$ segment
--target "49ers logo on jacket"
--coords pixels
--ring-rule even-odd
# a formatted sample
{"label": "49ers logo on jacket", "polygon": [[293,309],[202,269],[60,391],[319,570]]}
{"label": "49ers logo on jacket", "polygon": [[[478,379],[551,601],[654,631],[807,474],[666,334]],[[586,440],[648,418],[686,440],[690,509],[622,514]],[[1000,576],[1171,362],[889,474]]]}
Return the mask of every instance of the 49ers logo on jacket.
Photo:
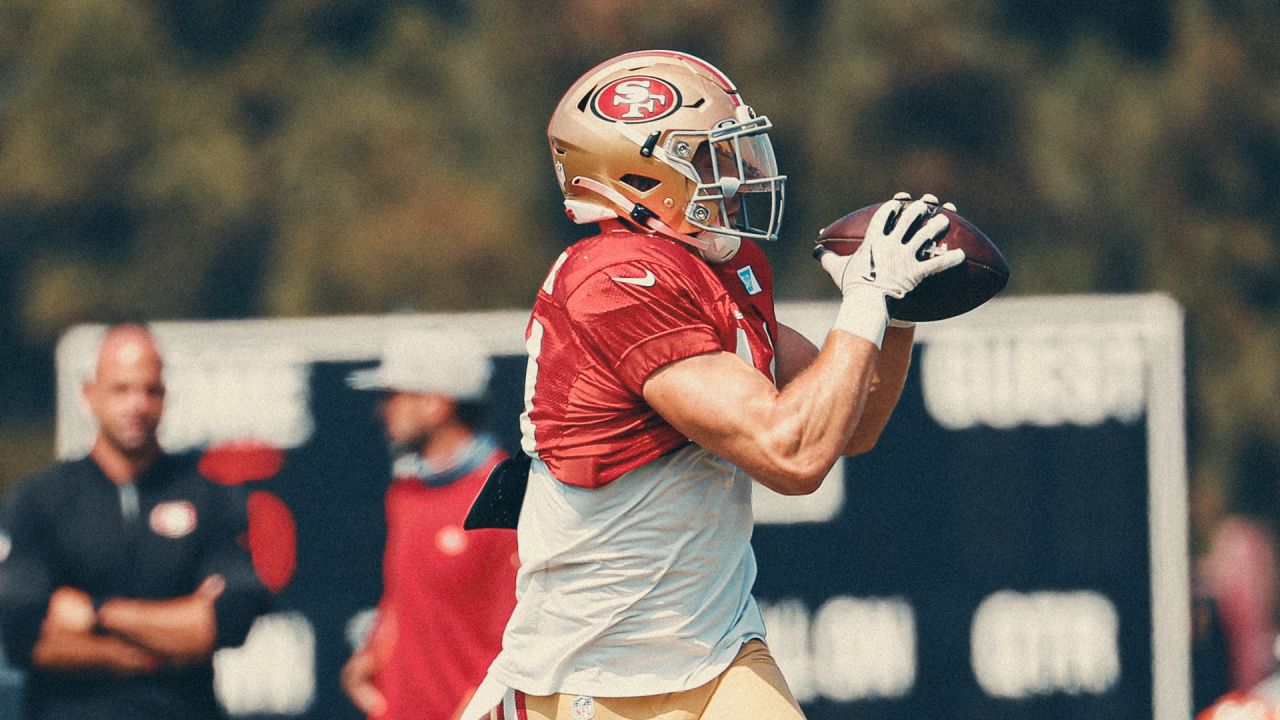
{"label": "49ers logo on jacket", "polygon": [[659,78],[648,76],[632,76],[613,81],[599,90],[592,102],[593,113],[604,119],[632,123],[643,123],[666,117],[681,107],[681,95],[673,85]]}
{"label": "49ers logo on jacket", "polygon": [[169,501],[157,504],[152,510],[149,516],[149,524],[152,530],[157,534],[164,537],[175,539],[186,536],[194,530],[197,524],[197,513],[195,507],[188,501]]}

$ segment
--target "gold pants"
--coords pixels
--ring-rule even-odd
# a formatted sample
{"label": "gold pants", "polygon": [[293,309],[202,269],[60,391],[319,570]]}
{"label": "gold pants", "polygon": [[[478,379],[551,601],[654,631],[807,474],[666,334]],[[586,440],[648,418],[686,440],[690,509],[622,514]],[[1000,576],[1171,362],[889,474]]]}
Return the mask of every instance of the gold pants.
{"label": "gold pants", "polygon": [[803,715],[766,645],[757,639],[744,644],[734,661],[714,680],[691,690],[661,695],[633,697],[587,697],[563,694],[531,696],[512,690],[513,696],[490,713],[490,720],[805,720]]}

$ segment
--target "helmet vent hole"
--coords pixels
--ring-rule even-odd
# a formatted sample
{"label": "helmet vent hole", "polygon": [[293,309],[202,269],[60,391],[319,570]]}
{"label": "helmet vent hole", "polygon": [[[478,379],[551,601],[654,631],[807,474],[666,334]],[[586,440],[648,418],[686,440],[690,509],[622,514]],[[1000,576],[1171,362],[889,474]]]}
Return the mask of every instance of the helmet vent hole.
{"label": "helmet vent hole", "polygon": [[687,104],[686,107],[692,108],[694,109],[699,108],[705,103],[706,99],[704,98],[699,98],[698,100],[692,103]]}
{"label": "helmet vent hole", "polygon": [[596,87],[593,87],[583,94],[577,105],[577,109],[580,111],[585,111],[589,101]]}
{"label": "helmet vent hole", "polygon": [[620,177],[620,181],[640,192],[645,192],[652,189],[660,184],[659,180],[650,177],[629,173]]}

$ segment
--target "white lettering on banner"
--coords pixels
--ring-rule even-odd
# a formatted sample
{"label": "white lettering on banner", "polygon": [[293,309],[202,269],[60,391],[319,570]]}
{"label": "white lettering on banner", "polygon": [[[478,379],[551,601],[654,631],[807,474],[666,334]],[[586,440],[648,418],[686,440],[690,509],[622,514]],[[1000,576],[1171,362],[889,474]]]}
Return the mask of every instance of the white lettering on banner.
{"label": "white lettering on banner", "polygon": [[1120,676],[1118,641],[1119,622],[1117,609],[1109,599],[1093,591],[1019,593],[1011,591],[1000,591],[985,598],[975,613],[971,628],[971,660],[976,679],[985,692],[994,697],[1018,699],[1060,692],[1070,694],[1102,694],[1116,685]]}
{"label": "white lettering on banner", "polygon": [[810,638],[811,619],[807,607],[798,599],[785,599],[772,603],[759,602],[767,633],[769,650],[782,671],[795,698],[802,703],[809,702],[817,698],[816,684],[813,677],[814,658]]}
{"label": "white lettering on banner", "polygon": [[315,663],[315,632],[309,620],[299,612],[266,614],[257,619],[242,647],[219,650],[214,656],[214,687],[218,700],[231,715],[273,714],[291,716],[300,715],[307,711],[315,700],[316,690]]}
{"label": "white lettering on banner", "polygon": [[916,676],[916,624],[912,606],[903,598],[860,598],[837,596],[826,601],[811,618],[805,606],[798,600],[790,599],[762,607],[768,633],[770,650],[799,702],[810,702],[819,698],[840,702],[880,698],[898,698],[907,695],[914,685]]}
{"label": "white lettering on banner", "polygon": [[815,657],[823,660],[815,664],[815,676],[820,694],[834,701],[848,701],[865,698],[892,698],[905,696],[914,685],[916,669],[916,628],[913,610],[905,600],[898,598],[873,598],[859,599],[838,596],[823,604],[816,615],[812,632]]}
{"label": "white lettering on banner", "polygon": [[938,332],[925,346],[920,367],[926,408],[935,421],[947,429],[963,429],[982,424],[1002,429],[1024,424],[1039,426],[1071,425],[1092,426],[1112,418],[1131,423],[1141,418],[1146,402],[1146,353],[1142,336],[1129,327],[1054,326],[1041,329],[982,333]]}
{"label": "white lettering on banner", "polygon": [[351,650],[354,651],[364,646],[377,619],[377,613],[376,608],[367,608],[354,614],[347,622],[344,635]]}
{"label": "white lettering on banner", "polygon": [[232,439],[256,439],[284,449],[299,446],[311,436],[314,426],[309,407],[310,372],[308,363],[296,353],[259,349],[252,352],[211,351],[204,353],[171,352],[166,359],[166,384],[168,391],[165,416],[160,429],[160,440],[167,449],[180,450]]}

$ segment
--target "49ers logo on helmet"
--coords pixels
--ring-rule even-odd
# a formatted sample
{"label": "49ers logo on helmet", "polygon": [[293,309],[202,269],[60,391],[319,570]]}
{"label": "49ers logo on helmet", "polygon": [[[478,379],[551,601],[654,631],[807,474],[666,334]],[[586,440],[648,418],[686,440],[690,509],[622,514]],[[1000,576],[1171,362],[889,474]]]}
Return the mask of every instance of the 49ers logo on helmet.
{"label": "49ers logo on helmet", "polygon": [[653,76],[631,76],[610,82],[598,91],[592,103],[593,112],[602,119],[634,123],[644,123],[665,117],[676,111],[681,105],[680,93],[672,84]]}

